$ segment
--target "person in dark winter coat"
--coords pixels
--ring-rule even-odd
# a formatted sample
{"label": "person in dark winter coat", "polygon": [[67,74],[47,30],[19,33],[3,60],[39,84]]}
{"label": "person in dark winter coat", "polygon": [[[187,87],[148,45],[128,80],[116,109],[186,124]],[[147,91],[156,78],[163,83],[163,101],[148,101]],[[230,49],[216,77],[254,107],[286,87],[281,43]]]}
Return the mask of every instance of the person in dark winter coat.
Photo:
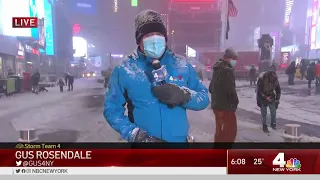
{"label": "person in dark winter coat", "polygon": [[212,79],[209,86],[209,91],[211,94],[211,106],[215,115],[216,125],[216,129],[214,142],[234,142],[237,134],[237,122],[235,113],[239,102],[236,90],[234,71],[233,67],[236,65],[236,61],[238,58],[237,52],[230,48],[225,51],[223,59],[220,59],[213,67],[213,72]]}
{"label": "person in dark winter coat", "polygon": [[66,83],[64,83],[66,87],[68,84],[69,73],[65,73],[65,78],[64,76],[65,82]]}
{"label": "person in dark winter coat", "polygon": [[286,72],[287,76],[288,74],[288,85],[294,85],[294,81],[296,70],[295,62],[294,61],[287,67]]}
{"label": "person in dark winter coat", "polygon": [[45,88],[47,87],[42,86],[40,87],[39,88],[39,92],[45,92],[43,91],[47,92],[49,91]]}
{"label": "person in dark winter coat", "polygon": [[256,85],[257,73],[257,68],[256,70],[255,65],[251,65],[251,67],[249,71],[248,76],[250,83],[250,85],[254,85],[255,86]]}
{"label": "person in dark winter coat", "polygon": [[320,92],[320,62],[319,60],[315,66],[316,78],[316,88],[317,86],[316,91],[318,95]]}
{"label": "person in dark winter coat", "polygon": [[276,130],[276,111],[280,102],[281,90],[277,75],[274,71],[266,71],[268,72],[263,72],[259,75],[259,79],[258,79],[256,92],[257,96],[257,106],[260,107],[262,119],[263,132],[269,132],[266,122],[267,118],[267,109],[269,106],[271,118],[271,127]]}
{"label": "person in dark winter coat", "polygon": [[73,91],[74,78],[70,73],[68,76],[67,82],[68,80],[68,91]]}
{"label": "person in dark winter coat", "polygon": [[316,71],[315,66],[315,62],[313,62],[308,66],[307,70],[307,74],[306,78],[308,81],[308,88],[311,88],[311,84],[314,79],[315,81],[316,74],[315,69]]}
{"label": "person in dark winter coat", "polygon": [[[209,103],[208,90],[200,80],[195,70],[185,57],[180,56],[172,52],[167,46],[167,30],[160,13],[150,10],[144,10],[137,15],[135,19],[135,34],[136,42],[138,46],[136,51],[114,68],[109,80],[108,89],[106,93],[104,105],[104,117],[113,129],[119,132],[122,138],[130,142],[142,143],[173,142],[185,143],[188,139],[189,125],[187,114],[187,110],[192,110],[199,111],[205,109]],[[163,79],[157,83],[158,73],[162,74]],[[153,63],[160,63],[160,69],[154,66]],[[127,104],[128,115],[125,114]]]}
{"label": "person in dark winter coat", "polygon": [[38,93],[39,90],[38,85],[39,87],[40,78],[40,74],[38,69],[36,69],[36,72],[32,74],[31,78],[32,88],[32,92],[34,93]]}
{"label": "person in dark winter coat", "polygon": [[300,69],[301,79],[302,81],[304,77],[307,70],[307,63],[305,59],[302,59],[300,63]]}
{"label": "person in dark winter coat", "polygon": [[58,85],[60,89],[60,92],[63,92],[63,86],[65,85],[64,81],[60,78],[58,82]]}

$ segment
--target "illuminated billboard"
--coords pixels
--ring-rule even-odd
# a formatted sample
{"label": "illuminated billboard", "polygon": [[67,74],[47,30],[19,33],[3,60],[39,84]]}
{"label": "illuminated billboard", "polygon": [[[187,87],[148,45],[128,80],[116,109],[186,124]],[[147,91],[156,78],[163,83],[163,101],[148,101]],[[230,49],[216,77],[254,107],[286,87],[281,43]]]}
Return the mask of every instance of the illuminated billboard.
{"label": "illuminated billboard", "polygon": [[[45,47],[46,55],[54,55],[54,46],[52,18],[52,13],[51,4],[46,0],[0,0],[0,35],[10,36],[31,37],[39,41],[39,46]],[[12,17],[37,17],[40,19],[44,19],[44,26],[37,28],[12,28]],[[16,5],[19,4],[19,6]]]}
{"label": "illuminated billboard", "polygon": [[73,49],[75,50],[74,57],[87,57],[88,47],[87,41],[84,38],[80,37],[73,37]]}
{"label": "illuminated billboard", "polygon": [[50,3],[46,0],[44,2],[44,20],[45,38],[45,45],[46,43],[45,50],[47,55],[54,55],[54,39],[53,28],[52,11],[52,7]]}
{"label": "illuminated billboard", "polygon": [[12,28],[12,17],[30,17],[29,4],[29,0],[0,0],[0,26],[1,30],[0,30],[2,35],[10,36],[14,36],[31,37],[31,29],[29,28]]}
{"label": "illuminated billboard", "polygon": [[310,48],[311,50],[316,49],[320,46],[320,41],[316,39],[320,39],[317,36],[317,32],[320,30],[318,21],[319,15],[318,10],[319,12],[319,1],[317,0],[313,0],[312,9],[312,19],[310,31]]}
{"label": "illuminated billboard", "polygon": [[97,4],[96,0],[69,0],[69,2],[71,6],[71,8],[74,12],[82,14],[86,14],[95,15],[97,12]]}
{"label": "illuminated billboard", "polygon": [[131,0],[131,6],[136,7],[138,6],[138,0]]}
{"label": "illuminated billboard", "polygon": [[290,26],[290,22],[291,18],[292,7],[294,3],[294,0],[286,0],[285,3],[285,15],[284,24],[287,28],[288,27]]}
{"label": "illuminated billboard", "polygon": [[[39,16],[38,12],[40,8],[43,9],[43,4],[43,0],[29,0],[29,11],[30,17],[36,17],[41,18],[43,17],[39,17]],[[37,40],[39,40],[39,33],[38,28],[32,28],[30,29],[31,31],[31,37]],[[42,7],[38,6],[41,5],[42,2],[42,6]],[[40,1],[41,3],[39,4],[38,4]]]}

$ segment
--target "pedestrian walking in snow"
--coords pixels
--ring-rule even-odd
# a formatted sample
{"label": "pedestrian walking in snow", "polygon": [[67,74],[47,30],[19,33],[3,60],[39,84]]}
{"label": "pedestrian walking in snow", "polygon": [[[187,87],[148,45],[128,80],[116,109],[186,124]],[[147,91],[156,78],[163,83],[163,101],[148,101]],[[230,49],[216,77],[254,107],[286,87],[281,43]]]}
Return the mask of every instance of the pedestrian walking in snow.
{"label": "pedestrian walking in snow", "polygon": [[288,85],[294,85],[294,80],[296,72],[296,68],[294,60],[287,68],[286,71],[287,76],[288,74]]}
{"label": "pedestrian walking in snow", "polygon": [[65,73],[65,75],[64,80],[65,78],[65,83],[64,83],[66,87],[68,85],[69,73]]}
{"label": "pedestrian walking in snow", "polygon": [[259,76],[256,93],[257,93],[257,104],[260,108],[262,123],[262,127],[264,132],[269,133],[268,127],[267,124],[267,108],[271,109],[270,110],[271,120],[271,128],[276,129],[276,113],[278,106],[280,102],[281,90],[277,75],[275,71],[265,71],[267,72],[262,72]]}
{"label": "pedestrian walking in snow", "polygon": [[32,92],[36,94],[38,94],[39,90],[40,74],[38,69],[36,69],[35,73],[32,74],[31,79]]}
{"label": "pedestrian walking in snow", "polygon": [[305,76],[306,70],[307,72],[307,65],[308,67],[307,62],[305,59],[302,59],[300,63],[300,69],[299,67],[300,71],[301,77],[300,77],[302,81]]}
{"label": "pedestrian walking in snow", "polygon": [[315,66],[316,76],[316,94],[320,94],[320,62],[319,60]]}
{"label": "pedestrian walking in snow", "polygon": [[234,70],[238,56],[237,52],[230,48],[225,51],[223,58],[217,61],[217,62],[213,67],[213,72],[212,79],[209,86],[209,91],[211,94],[211,106],[215,115],[216,125],[216,129],[214,142],[229,142],[233,143],[235,141],[237,133],[237,125],[236,114],[235,114],[239,101],[236,90]]}
{"label": "pedestrian walking in snow", "polygon": [[[106,94],[104,110],[104,116],[113,129],[119,132],[122,138],[130,142],[187,142],[189,129],[189,125],[186,110],[204,110],[208,105],[209,101],[207,88],[203,85],[191,64],[189,64],[185,58],[174,53],[166,46],[167,38],[167,30],[160,14],[151,10],[146,10],[139,13],[135,20],[135,34],[136,42],[138,46],[136,51],[125,59],[122,63],[114,68],[109,81],[108,90]],[[125,104],[127,104],[128,116],[125,115]],[[156,67],[160,64],[160,68]]]}
{"label": "pedestrian walking in snow", "polygon": [[73,91],[74,77],[70,74],[69,73],[67,81],[68,83],[68,91]]}
{"label": "pedestrian walking in snow", "polygon": [[306,79],[308,80],[308,89],[311,89],[311,84],[314,79],[315,81],[316,75],[316,73],[315,62],[313,62],[308,66],[307,71]]}
{"label": "pedestrian walking in snow", "polygon": [[257,68],[256,70],[255,65],[251,65],[251,67],[249,71],[248,76],[250,82],[250,86],[254,85],[255,86],[256,85],[257,75]]}
{"label": "pedestrian walking in snow", "polygon": [[63,86],[65,85],[63,80],[62,79],[61,77],[58,82],[58,85],[60,89],[60,92],[63,92]]}

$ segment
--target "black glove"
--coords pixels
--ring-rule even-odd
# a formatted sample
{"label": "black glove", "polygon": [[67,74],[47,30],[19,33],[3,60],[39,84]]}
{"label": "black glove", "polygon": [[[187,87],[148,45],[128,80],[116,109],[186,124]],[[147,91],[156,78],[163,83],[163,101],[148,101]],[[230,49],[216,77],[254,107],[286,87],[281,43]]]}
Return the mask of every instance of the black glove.
{"label": "black glove", "polygon": [[167,142],[163,140],[153,136],[147,135],[149,134],[145,131],[141,129],[139,129],[135,135],[134,133],[134,138],[133,142],[138,143],[162,143]]}
{"label": "black glove", "polygon": [[160,86],[156,86],[153,90],[154,94],[159,100],[161,102],[168,105],[171,109],[172,108],[178,105],[182,105],[185,104],[190,101],[191,97],[191,93],[186,89],[184,89],[174,84],[165,83]]}

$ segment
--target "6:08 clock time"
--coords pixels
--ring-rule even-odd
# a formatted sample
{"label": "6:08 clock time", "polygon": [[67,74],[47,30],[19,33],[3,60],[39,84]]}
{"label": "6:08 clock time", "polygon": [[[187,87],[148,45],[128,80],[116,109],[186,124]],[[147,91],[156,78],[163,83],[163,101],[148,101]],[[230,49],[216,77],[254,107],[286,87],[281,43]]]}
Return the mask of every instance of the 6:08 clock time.
{"label": "6:08 clock time", "polygon": [[243,158],[232,158],[230,162],[231,165],[245,165],[246,164],[246,160]]}

